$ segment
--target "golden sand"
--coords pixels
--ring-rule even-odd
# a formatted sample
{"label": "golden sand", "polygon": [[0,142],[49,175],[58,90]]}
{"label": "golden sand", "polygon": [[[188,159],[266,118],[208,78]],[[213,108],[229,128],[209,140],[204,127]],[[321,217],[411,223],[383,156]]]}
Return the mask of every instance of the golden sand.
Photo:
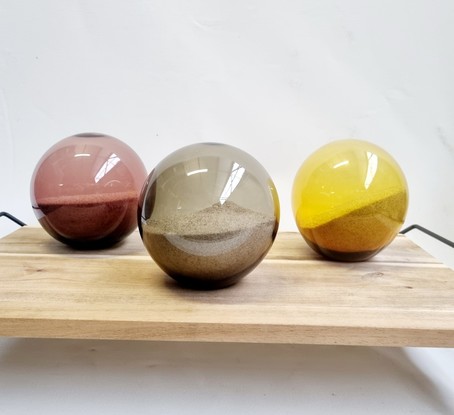
{"label": "golden sand", "polygon": [[[403,222],[407,206],[407,193],[402,191],[365,204],[361,201],[359,209],[352,200],[351,208],[345,214],[338,214],[343,210],[338,210],[319,216],[317,221],[313,220],[311,224],[322,223],[317,226],[308,226],[300,227],[301,232],[305,238],[320,248],[337,252],[368,252],[380,250],[392,241]],[[323,217],[328,218],[330,213],[334,219],[327,221],[319,220]]]}

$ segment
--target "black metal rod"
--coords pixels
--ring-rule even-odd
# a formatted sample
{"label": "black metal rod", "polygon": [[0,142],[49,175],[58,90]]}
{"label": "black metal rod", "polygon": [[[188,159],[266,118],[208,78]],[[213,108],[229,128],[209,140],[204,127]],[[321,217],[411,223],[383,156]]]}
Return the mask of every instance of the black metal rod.
{"label": "black metal rod", "polygon": [[399,232],[402,234],[404,234],[414,229],[420,230],[421,231],[447,245],[453,248],[454,248],[454,242],[447,239],[423,227],[417,224],[413,224],[404,229]]}
{"label": "black metal rod", "polygon": [[6,217],[17,224],[22,227],[27,225],[23,222],[9,213],[2,211],[4,212],[0,212],[0,217],[4,216]]}

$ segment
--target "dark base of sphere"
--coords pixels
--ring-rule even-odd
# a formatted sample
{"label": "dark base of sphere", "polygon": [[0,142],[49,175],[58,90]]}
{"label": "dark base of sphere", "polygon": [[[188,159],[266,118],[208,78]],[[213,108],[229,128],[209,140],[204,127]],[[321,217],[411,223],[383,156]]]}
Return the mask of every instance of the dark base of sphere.
{"label": "dark base of sphere", "polygon": [[83,250],[87,250],[87,251],[108,249],[113,247],[121,243],[124,238],[118,239],[105,238],[95,241],[86,241],[80,240],[82,241],[67,240],[57,239],[61,242],[67,245],[73,249],[82,251]]}
{"label": "dark base of sphere", "polygon": [[206,276],[202,277],[198,275],[190,275],[168,269],[163,265],[158,263],[161,269],[170,277],[183,287],[195,290],[213,290],[226,288],[235,284],[245,277],[258,266],[266,254],[266,251],[262,256],[255,261],[246,268],[242,269],[241,272],[219,276],[217,275]]}
{"label": "dark base of sphere", "polygon": [[122,233],[120,235],[116,233],[100,238],[86,238],[88,239],[80,238],[75,239],[71,238],[67,238],[56,232],[55,231],[45,218],[39,220],[40,224],[43,228],[50,236],[56,240],[77,250],[89,250],[106,249],[112,247],[117,244],[123,241],[132,231],[132,230],[126,234]]}
{"label": "dark base of sphere", "polygon": [[207,291],[221,289],[229,287],[239,282],[248,273],[240,274],[242,275],[228,277],[228,278],[217,280],[205,280],[197,279],[180,275],[169,275],[173,279],[181,286],[189,289],[203,291]]}
{"label": "dark base of sphere", "polygon": [[383,248],[371,251],[366,251],[346,252],[336,251],[328,249],[316,244],[309,239],[303,235],[303,237],[307,244],[316,252],[328,259],[341,262],[360,262],[365,261],[371,258],[381,251]]}

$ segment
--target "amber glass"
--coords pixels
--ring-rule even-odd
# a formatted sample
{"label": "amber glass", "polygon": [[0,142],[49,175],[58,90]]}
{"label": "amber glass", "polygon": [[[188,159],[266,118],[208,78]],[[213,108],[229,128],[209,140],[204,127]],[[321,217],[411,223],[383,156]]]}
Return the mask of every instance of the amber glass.
{"label": "amber glass", "polygon": [[139,205],[139,227],[145,247],[158,265],[169,275],[182,284],[197,289],[210,289],[226,287],[236,282],[257,266],[272,246],[279,225],[279,202],[274,184],[262,165],[250,155],[239,149],[228,145],[216,143],[199,143],[179,149],[161,161],[151,173],[143,189]]}
{"label": "amber glass", "polygon": [[31,199],[33,210],[43,228],[56,239],[66,244],[81,248],[96,248],[112,245],[122,240],[137,227],[137,207],[140,191],[147,176],[147,172],[140,158],[132,149],[119,139],[105,135],[93,133],[85,133],[66,138],[52,146],[42,157],[35,168],[31,182]]}
{"label": "amber glass", "polygon": [[394,158],[381,148],[369,142],[358,140],[339,140],[323,146],[305,160],[295,176],[292,193],[292,204],[296,223],[303,237],[314,250],[329,258],[344,261],[361,261],[372,257],[389,244],[395,237],[404,221],[408,205],[408,190],[405,176]]}

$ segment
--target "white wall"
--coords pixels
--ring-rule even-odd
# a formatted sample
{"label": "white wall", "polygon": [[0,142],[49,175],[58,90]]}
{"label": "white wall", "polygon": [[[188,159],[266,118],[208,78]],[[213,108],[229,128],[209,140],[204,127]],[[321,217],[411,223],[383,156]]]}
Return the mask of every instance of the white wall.
{"label": "white wall", "polygon": [[[139,153],[149,170],[166,155],[182,146],[199,141],[219,141],[238,146],[254,155],[271,174],[278,189],[282,207],[281,230],[296,230],[290,206],[290,195],[293,178],[300,164],[313,151],[324,143],[341,138],[359,138],[373,141],[394,155],[406,174],[412,196],[406,225],[418,223],[454,240],[454,47],[454,3],[450,0],[337,0],[119,1],[0,0],[0,210],[9,211],[29,223],[36,222],[29,203],[29,181],[37,160],[56,141],[78,132],[95,131],[116,136],[126,142]],[[454,267],[453,250],[414,231],[409,236],[446,263]],[[16,228],[3,217],[0,221],[0,235]]]}

